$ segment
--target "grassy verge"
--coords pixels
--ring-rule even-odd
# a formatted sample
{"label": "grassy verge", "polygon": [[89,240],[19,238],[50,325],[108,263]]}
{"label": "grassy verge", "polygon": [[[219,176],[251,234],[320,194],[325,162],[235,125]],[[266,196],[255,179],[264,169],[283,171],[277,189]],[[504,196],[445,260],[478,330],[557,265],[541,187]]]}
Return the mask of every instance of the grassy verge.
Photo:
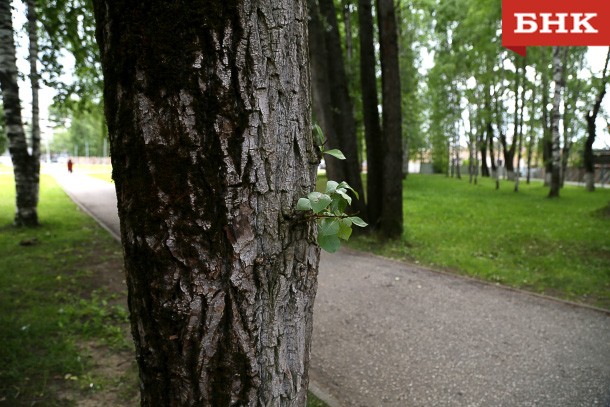
{"label": "grassy verge", "polygon": [[[74,406],[79,405],[125,407],[138,405],[137,370],[133,359],[133,349],[128,329],[120,247],[107,233],[88,217],[81,213],[51,178],[42,175],[39,215],[43,226],[35,229],[16,229],[11,225],[14,209],[14,188],[12,176],[0,174],[0,293],[0,406]],[[324,403],[310,395],[309,407],[325,407]]]}
{"label": "grassy verge", "polygon": [[[106,378],[95,374],[91,351],[101,346],[123,352],[130,350],[130,343],[124,334],[127,316],[120,293],[100,279],[100,272],[113,273],[116,281],[122,277],[119,245],[90,219],[78,211],[52,179],[46,176],[41,178],[41,204],[38,211],[43,226],[35,229],[16,229],[11,224],[14,211],[14,190],[12,176],[0,175],[0,189],[3,199],[0,205],[0,404],[14,406],[37,405],[54,406],[75,405],[75,400],[102,391],[108,383]],[[122,374],[113,379],[123,380]]]}
{"label": "grassy verge", "polygon": [[610,202],[610,190],[599,189],[592,194],[579,187],[567,186],[561,191],[561,198],[556,200],[547,199],[548,190],[539,181],[526,186],[522,181],[519,193],[513,192],[513,182],[503,182],[500,190],[496,191],[494,182],[486,178],[477,186],[469,184],[467,180],[460,181],[440,176],[410,175],[404,184],[404,202],[405,232],[400,240],[381,243],[373,236],[356,236],[351,243],[352,248],[369,251],[385,256],[403,259],[499,283],[595,305],[610,309],[610,218],[601,216],[599,211]]}

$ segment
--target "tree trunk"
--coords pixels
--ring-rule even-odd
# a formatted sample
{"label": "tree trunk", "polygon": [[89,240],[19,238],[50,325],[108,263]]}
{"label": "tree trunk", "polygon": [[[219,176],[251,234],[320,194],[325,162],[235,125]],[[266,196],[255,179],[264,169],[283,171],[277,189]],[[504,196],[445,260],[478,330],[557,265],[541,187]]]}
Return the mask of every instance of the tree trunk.
{"label": "tree trunk", "polygon": [[[487,163],[487,158],[488,138],[485,131],[483,130],[480,135],[479,140],[478,146],[480,151],[481,159],[481,177],[490,177],[490,172],[489,167]],[[488,123],[488,126],[491,126],[491,123]],[[493,128],[492,131],[493,133]]]}
{"label": "tree trunk", "polygon": [[545,168],[545,173],[544,186],[548,186],[550,185],[552,170],[552,134],[548,111],[548,91],[549,87],[548,80],[548,76],[545,68],[542,73],[542,106],[543,140],[542,138],[543,147],[543,160]]}
{"label": "tree trunk", "polygon": [[307,8],[304,1],[223,1],[189,2],[96,0],[94,4],[105,82],[104,96],[125,259],[132,331],[136,347],[143,406],[306,406],[313,304],[316,288],[319,249],[316,245],[315,224],[298,216],[294,208],[299,197],[306,196],[314,187],[318,162],[310,127],[309,65],[307,43]]}
{"label": "tree trunk", "polygon": [[28,24],[29,46],[30,79],[32,95],[32,121],[31,125],[32,129],[32,157],[36,160],[40,160],[40,141],[41,137],[40,132],[39,103],[39,75],[37,66],[38,58],[38,41],[37,28],[38,20],[35,0],[27,0],[27,14]]}
{"label": "tree trunk", "polygon": [[557,47],[553,47],[553,69],[554,91],[551,128],[552,128],[552,172],[550,189],[549,194],[550,199],[559,197],[560,185],[561,152],[560,145],[559,123],[561,119],[560,107],[561,101],[561,95],[563,84],[562,80],[563,66],[563,60],[562,56],[566,48]]}
{"label": "tree trunk", "polygon": [[398,45],[395,12],[393,0],[377,0],[377,8],[379,32],[382,80],[383,130],[384,135],[383,140],[384,155],[383,178],[383,202],[381,222],[381,231],[389,238],[400,237],[403,229],[402,196],[402,129],[400,74],[398,55]]}
{"label": "tree trunk", "polygon": [[584,157],[585,179],[585,186],[588,192],[593,192],[595,189],[595,178],[593,156],[593,144],[595,140],[596,136],[596,125],[595,120],[589,112],[585,117],[587,122],[587,137],[585,141],[584,152],[583,159]]}
{"label": "tree trunk", "polygon": [[353,56],[353,38],[351,22],[351,12],[350,7],[352,2],[343,0],[341,6],[344,25],[345,31],[345,42],[346,50],[347,68],[349,72],[351,63]]}
{"label": "tree trunk", "polygon": [[609,47],[602,75],[602,84],[592,110],[585,115],[585,117],[587,124],[587,130],[588,134],[585,142],[584,155],[585,177],[586,189],[591,192],[595,190],[595,180],[593,156],[593,146],[596,136],[596,120],[604,97],[606,92],[607,74],[607,70],[610,59],[610,47]]}
{"label": "tree trunk", "polygon": [[[10,1],[0,1],[0,88],[2,92],[2,96],[7,136],[9,141],[9,150],[13,164],[16,190],[16,212],[14,220],[16,226],[38,226],[37,206],[38,202],[40,165],[39,156],[39,144],[34,136],[32,147],[32,154],[29,153],[22,120],[18,83],[18,72],[11,14]],[[36,78],[37,73],[32,77]]]}
{"label": "tree trunk", "polygon": [[[341,145],[336,131],[331,100],[330,83],[327,64],[330,57],[326,47],[325,38],[325,30],[318,7],[317,0],[308,0],[309,13],[309,46],[311,69],[311,75],[314,117],[323,131],[326,141],[325,149],[336,148]],[[332,180],[346,180],[345,168],[340,161],[331,157],[326,157],[325,161],[327,177]]]}
{"label": "tree trunk", "polygon": [[491,122],[488,122],[487,127],[487,141],[489,148],[490,157],[491,165],[491,176],[495,178],[498,171],[494,148],[494,137],[493,126]]}
{"label": "tree trunk", "polygon": [[517,157],[515,178],[515,182],[514,191],[517,192],[519,191],[519,185],[521,174],[521,164],[523,141],[524,110],[525,101],[526,83],[527,78],[525,76],[525,58],[522,58],[521,62],[523,78],[523,82],[520,99],[519,117],[518,124],[518,131],[515,132],[518,138],[517,153]]}
{"label": "tree trunk", "polygon": [[375,49],[374,51],[374,30],[372,12],[372,5],[370,0],[359,0],[358,9],[360,28],[359,34],[360,46],[360,60],[363,115],[366,145],[367,171],[367,206],[369,222],[373,227],[378,226],[382,214],[383,180],[382,174],[383,164],[383,142],[378,109],[379,104],[377,90]]}
{"label": "tree trunk", "polygon": [[[366,208],[361,177],[361,170],[358,159],[356,127],[353,107],[349,92],[349,86],[343,56],[336,12],[333,0],[318,0],[320,10],[324,22],[327,52],[330,56],[327,60],[328,71],[332,108],[332,116],[339,142],[339,146],[329,146],[333,148],[340,148],[347,159],[340,162],[344,166],[345,178],[336,181],[345,181],[358,192],[362,199],[353,199],[352,209],[366,218]],[[327,161],[334,158],[326,158]]]}

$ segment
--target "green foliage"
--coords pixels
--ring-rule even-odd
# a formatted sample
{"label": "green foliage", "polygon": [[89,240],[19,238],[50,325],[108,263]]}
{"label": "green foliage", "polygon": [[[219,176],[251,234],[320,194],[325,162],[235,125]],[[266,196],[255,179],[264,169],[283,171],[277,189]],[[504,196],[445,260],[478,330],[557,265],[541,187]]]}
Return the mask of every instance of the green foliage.
{"label": "green foliage", "polygon": [[476,186],[439,176],[429,176],[413,174],[405,182],[404,212],[409,214],[405,219],[405,235],[402,241],[379,242],[369,236],[358,236],[349,241],[353,247],[391,257],[403,258],[440,269],[453,271],[490,281],[588,303],[610,309],[610,218],[598,217],[599,209],[605,207],[610,199],[610,189],[599,189],[593,194],[587,193],[582,187],[566,186],[562,191],[562,201],[546,200],[547,191],[539,181],[528,185],[521,183],[519,194],[515,194],[512,188],[502,187],[496,192],[494,180],[484,179]]}
{"label": "green foliage", "polygon": [[62,109],[55,105],[51,108],[52,119],[66,128],[62,131],[60,126],[55,130],[51,150],[55,153],[66,153],[70,155],[75,154],[75,149],[79,156],[85,156],[88,149],[89,156],[104,156],[104,140],[107,139],[107,129],[101,108],[88,111],[68,110]]}
{"label": "green foliage", "polygon": [[[99,105],[102,96],[103,80],[99,51],[95,38],[95,24],[93,12],[93,3],[89,0],[48,0],[37,3],[40,21],[44,29],[39,37],[44,78],[47,85],[54,88],[58,93],[54,101],[64,109],[76,111],[85,111],[90,109],[92,105]],[[66,73],[66,68],[61,61],[69,60],[65,54],[71,55],[74,59],[74,74],[73,81],[66,82],[62,74]]]}
{"label": "green foliage", "polygon": [[[318,245],[327,252],[334,253],[340,248],[342,240],[347,241],[352,233],[352,226],[364,227],[368,225],[358,216],[351,216],[345,213],[346,208],[352,203],[352,198],[349,194],[350,191],[358,200],[360,195],[346,182],[339,182],[328,180],[324,192],[314,191],[307,196],[299,199],[296,206],[297,211],[309,212],[310,217],[316,219],[318,226]],[[313,127],[314,139],[320,150],[324,154],[343,160],[346,158],[339,149],[325,150],[326,141],[321,129],[316,123]]]}
{"label": "green foliage", "polygon": [[317,220],[318,228],[318,244],[325,250],[331,253],[335,252],[341,247],[341,241],[347,241],[350,237],[352,233],[352,226],[365,227],[368,225],[362,219],[356,216],[350,216],[345,213],[346,207],[352,203],[352,197],[347,193],[350,191],[358,197],[357,193],[345,182],[338,183],[334,181],[327,181],[324,193],[316,191],[310,193],[307,198],[299,198],[296,209],[299,211],[311,211],[311,217]]}

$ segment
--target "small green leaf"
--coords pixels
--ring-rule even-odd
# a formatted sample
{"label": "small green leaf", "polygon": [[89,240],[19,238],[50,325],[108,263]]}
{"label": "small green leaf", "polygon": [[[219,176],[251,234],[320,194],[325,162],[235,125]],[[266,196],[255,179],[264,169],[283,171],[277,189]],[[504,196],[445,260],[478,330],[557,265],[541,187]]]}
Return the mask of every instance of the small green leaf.
{"label": "small green leaf", "polygon": [[337,189],[344,188],[351,190],[353,192],[357,199],[359,199],[359,194],[348,184],[344,181],[337,186]]}
{"label": "small green leaf", "polygon": [[[352,201],[352,198],[345,192],[343,192],[339,190],[337,190],[337,194],[339,194],[346,202],[347,200],[347,204],[351,205]],[[345,191],[344,188],[343,191]]]}
{"label": "small green leaf", "polygon": [[332,197],[332,202],[328,211],[338,216],[340,216],[344,215],[345,210],[347,206],[347,202],[346,199],[339,194],[338,193],[334,193],[330,196]]}
{"label": "small green leaf", "polygon": [[315,191],[307,195],[311,205],[311,209],[317,214],[325,210],[332,201],[332,198],[329,196],[316,191]]}
{"label": "small green leaf", "polygon": [[359,217],[353,216],[355,217],[351,217],[347,218],[350,219],[353,223],[355,225],[361,227],[365,227],[369,225],[365,222]]}
{"label": "small green leaf", "polygon": [[[342,219],[339,223],[339,228],[338,237],[346,241],[348,240],[352,233],[352,227],[351,229],[352,222],[348,219]],[[344,222],[344,221],[348,221],[349,222]]]}
{"label": "small green leaf", "polygon": [[336,236],[338,235],[332,235],[328,236],[318,236],[318,243],[321,248],[330,253],[334,253],[335,252],[339,249],[341,244],[340,239]]}
{"label": "small green leaf", "polygon": [[327,218],[323,218],[319,223],[319,227],[318,231],[319,235],[325,236],[336,235],[339,233],[340,227],[340,223],[337,219]]}
{"label": "small green leaf", "polygon": [[296,210],[303,211],[312,210],[312,208],[310,200],[306,198],[300,198],[297,203],[297,205]]}
{"label": "small green leaf", "polygon": [[318,124],[314,124],[313,129],[313,131],[315,139],[316,144],[317,144],[322,152],[324,152],[324,150],[325,138],[323,133],[322,130]]}
{"label": "small green leaf", "polygon": [[335,181],[329,180],[326,185],[326,194],[330,194],[336,191],[337,189],[338,183]]}
{"label": "small green leaf", "polygon": [[346,158],[342,152],[340,150],[336,149],[330,149],[332,150],[323,151],[324,154],[327,154],[332,156],[341,160],[345,160]]}

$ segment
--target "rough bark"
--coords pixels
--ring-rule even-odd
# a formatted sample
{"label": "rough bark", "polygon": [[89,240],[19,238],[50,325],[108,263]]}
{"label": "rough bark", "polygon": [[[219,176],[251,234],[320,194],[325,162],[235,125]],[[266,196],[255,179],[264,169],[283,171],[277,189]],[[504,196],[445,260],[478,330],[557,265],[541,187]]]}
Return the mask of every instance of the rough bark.
{"label": "rough bark", "polygon": [[606,92],[607,76],[607,70],[610,58],[610,47],[606,59],[602,75],[602,82],[595,102],[591,111],[587,113],[585,117],[587,124],[587,138],[585,142],[584,155],[585,179],[586,189],[591,192],[595,190],[594,179],[593,145],[596,137],[596,120],[604,97]]}
{"label": "rough bark", "polygon": [[377,0],[377,9],[379,32],[382,81],[383,131],[383,203],[380,229],[384,235],[390,238],[399,237],[402,233],[403,228],[402,195],[402,127],[400,73],[398,55],[398,40],[394,5],[393,0]]}
{"label": "rough bark", "polygon": [[378,109],[379,104],[377,91],[376,68],[376,62],[374,46],[374,29],[371,0],[358,0],[360,54],[361,86],[362,94],[363,116],[366,145],[367,171],[367,206],[369,223],[372,227],[376,227],[380,221],[383,203],[382,197],[383,177],[383,144],[381,127]]}
{"label": "rough bark", "polygon": [[561,103],[563,83],[563,60],[562,56],[566,49],[561,47],[553,47],[553,70],[554,90],[552,116],[551,120],[552,138],[552,169],[549,196],[551,198],[558,198],[560,194],[561,179],[560,181],[561,157],[559,123],[561,119],[560,105]]}
{"label": "rough bark", "polygon": [[309,65],[307,43],[307,8],[304,1],[215,1],[197,2],[156,0],[141,2],[96,0],[94,6],[105,81],[104,96],[121,227],[132,328],[140,374],[142,406],[304,406],[307,392],[312,318],[319,255],[314,224],[297,216],[294,209],[298,199],[313,189],[318,161],[310,129]]}
{"label": "rough bark", "polygon": [[[13,164],[16,192],[16,210],[14,222],[18,226],[38,226],[37,203],[38,205],[40,163],[39,158],[39,138],[33,137],[32,154],[29,153],[22,120],[17,76],[18,72],[11,14],[10,1],[0,1],[0,88],[2,92],[2,96],[7,136],[9,141],[9,150]],[[28,14],[28,17],[35,16],[35,14]],[[34,30],[36,23],[34,18]]]}
{"label": "rough bark", "polygon": [[354,199],[351,206],[352,210],[366,217],[366,206],[364,202],[363,186],[361,178],[361,170],[358,158],[356,127],[353,106],[349,92],[349,85],[345,67],[336,11],[333,0],[318,0],[320,11],[323,18],[327,51],[329,55],[327,62],[332,108],[332,114],[339,145],[329,147],[341,149],[346,158],[339,163],[344,167],[345,178],[336,181],[346,181],[356,190],[362,199]]}

